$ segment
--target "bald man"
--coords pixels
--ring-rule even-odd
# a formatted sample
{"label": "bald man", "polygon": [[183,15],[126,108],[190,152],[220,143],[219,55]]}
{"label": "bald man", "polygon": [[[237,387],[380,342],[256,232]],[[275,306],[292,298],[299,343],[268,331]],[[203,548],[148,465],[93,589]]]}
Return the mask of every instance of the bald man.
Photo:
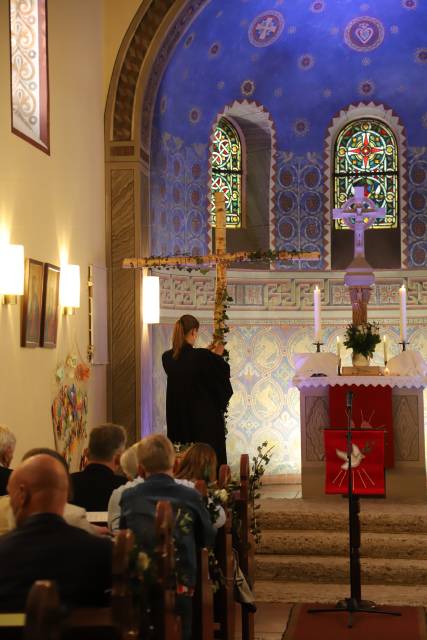
{"label": "bald man", "polygon": [[70,605],[87,606],[105,605],[108,600],[106,592],[111,586],[112,558],[112,546],[110,540],[96,537],[82,530],[68,525],[62,518],[68,494],[68,477],[63,465],[51,456],[42,454],[28,458],[13,471],[8,484],[11,505],[17,525],[16,529],[0,537],[0,610],[5,611],[23,610],[28,592],[35,580],[46,579],[56,581],[62,602]]}

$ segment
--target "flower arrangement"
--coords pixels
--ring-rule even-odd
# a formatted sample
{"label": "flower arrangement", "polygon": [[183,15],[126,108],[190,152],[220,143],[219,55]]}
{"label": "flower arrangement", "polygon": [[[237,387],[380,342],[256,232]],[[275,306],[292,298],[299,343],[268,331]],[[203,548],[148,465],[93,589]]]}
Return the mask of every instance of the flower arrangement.
{"label": "flower arrangement", "polygon": [[381,343],[381,338],[379,334],[379,324],[368,322],[360,325],[349,324],[346,330],[344,344],[346,347],[352,349],[354,354],[360,354],[367,358],[371,358],[375,350],[377,344]]}

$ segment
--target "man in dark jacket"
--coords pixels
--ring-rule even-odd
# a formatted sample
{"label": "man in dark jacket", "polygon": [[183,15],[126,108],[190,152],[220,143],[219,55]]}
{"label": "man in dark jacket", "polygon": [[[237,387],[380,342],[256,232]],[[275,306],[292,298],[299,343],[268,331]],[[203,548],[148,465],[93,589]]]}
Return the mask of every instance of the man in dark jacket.
{"label": "man in dark jacket", "polygon": [[90,434],[87,454],[88,464],[83,471],[71,474],[72,486],[71,502],[90,511],[107,511],[110,497],[113,490],[126,483],[127,479],[123,476],[115,475],[120,465],[120,458],[126,446],[126,432],[122,426],[111,424],[106,424],[94,428]]}
{"label": "man in dark jacket", "polygon": [[182,618],[183,640],[191,639],[192,603],[191,596],[193,595],[197,569],[196,547],[212,547],[215,539],[215,531],[208,512],[202,501],[200,494],[192,488],[176,483],[173,477],[173,469],[175,458],[175,451],[169,439],[162,435],[152,435],[143,439],[138,448],[139,473],[145,477],[145,481],[124,491],[121,500],[122,525],[131,528],[140,547],[149,553],[153,553],[155,540],[155,515],[157,502],[163,499],[170,502],[175,515],[174,537],[176,546],[177,602],[177,610]]}
{"label": "man in dark jacket", "polygon": [[4,611],[23,610],[29,590],[36,580],[55,580],[62,602],[70,605],[87,606],[105,605],[108,600],[107,592],[111,586],[112,562],[112,546],[109,539],[98,537],[66,524],[62,517],[68,494],[68,478],[63,466],[49,455],[41,454],[29,458],[12,473],[8,486],[11,504],[17,525],[16,529],[0,537],[0,608]]}
{"label": "man in dark jacket", "polygon": [[6,427],[0,425],[0,496],[7,494],[7,484],[12,471],[10,465],[13,457],[16,444],[16,439],[13,433]]}

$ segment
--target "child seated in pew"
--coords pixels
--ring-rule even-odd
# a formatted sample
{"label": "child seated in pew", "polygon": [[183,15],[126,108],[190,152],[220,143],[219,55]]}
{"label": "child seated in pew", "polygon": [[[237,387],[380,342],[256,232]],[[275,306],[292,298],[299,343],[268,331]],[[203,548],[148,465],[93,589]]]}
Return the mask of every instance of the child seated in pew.
{"label": "child seated in pew", "polygon": [[137,447],[138,462],[141,474],[145,481],[124,491],[120,501],[121,514],[121,528],[130,528],[134,533],[138,546],[149,555],[154,554],[155,538],[155,518],[157,501],[170,501],[175,517],[174,537],[176,548],[176,597],[177,613],[182,617],[182,640],[191,640],[192,614],[192,596],[194,592],[197,571],[196,548],[212,547],[215,539],[215,530],[211,523],[209,514],[202,501],[200,494],[194,489],[175,482],[173,475],[175,453],[173,445],[169,439],[162,435],[156,434],[144,438]]}
{"label": "child seated in pew", "polygon": [[[190,486],[194,486],[195,482],[199,480],[205,481],[208,489],[216,488],[217,482],[217,470],[218,466],[217,457],[214,449],[208,443],[193,443],[185,452],[180,462],[178,469],[175,473],[176,482],[187,482]],[[226,515],[222,506],[217,504],[215,509],[214,526],[217,529],[221,528],[226,523]],[[208,501],[212,501],[209,497]]]}
{"label": "child seated in pew", "polygon": [[[217,457],[215,452],[210,445],[203,443],[196,443],[187,450],[178,466],[178,471],[174,473],[175,481],[179,484],[193,488],[197,480],[204,479],[208,485],[216,482]],[[138,468],[137,453],[139,442],[126,449],[120,459],[120,465],[129,480],[126,484],[114,490],[110,498],[108,506],[108,527],[113,532],[119,530],[121,517],[120,500],[125,490],[135,486],[144,481]],[[217,529],[224,526],[226,519],[225,510],[217,504],[214,524],[212,525]]]}

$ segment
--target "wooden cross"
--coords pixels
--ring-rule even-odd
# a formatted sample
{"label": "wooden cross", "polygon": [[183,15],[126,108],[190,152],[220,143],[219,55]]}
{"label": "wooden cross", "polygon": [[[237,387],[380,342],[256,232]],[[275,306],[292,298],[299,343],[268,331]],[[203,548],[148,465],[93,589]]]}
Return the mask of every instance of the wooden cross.
{"label": "wooden cross", "polygon": [[[183,256],[139,258],[129,258],[123,260],[122,267],[126,269],[137,269],[163,267],[192,267],[199,268],[216,266],[216,278],[214,312],[214,327],[213,340],[217,341],[223,339],[225,324],[224,314],[226,309],[227,295],[227,267],[233,263],[254,261],[256,257],[253,252],[241,251],[227,254],[226,247],[226,227],[225,194],[217,191],[214,195],[215,202],[216,218],[215,253],[202,256]],[[273,252],[264,258],[273,261],[301,260],[310,261],[321,259],[319,252],[297,252],[279,251]]]}

